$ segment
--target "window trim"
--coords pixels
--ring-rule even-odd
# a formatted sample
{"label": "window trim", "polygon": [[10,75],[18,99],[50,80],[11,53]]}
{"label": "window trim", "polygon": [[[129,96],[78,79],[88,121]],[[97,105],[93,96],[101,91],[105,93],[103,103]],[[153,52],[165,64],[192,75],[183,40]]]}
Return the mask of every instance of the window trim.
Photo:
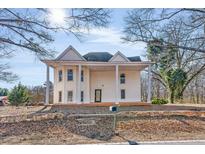
{"label": "window trim", "polygon": [[[68,90],[67,93],[67,100],[68,102],[72,102],[73,100],[73,91],[72,90]],[[72,95],[71,96],[71,100],[68,99],[70,99],[69,94],[70,91]]]}
{"label": "window trim", "polygon": [[[125,84],[126,82],[126,77],[125,73],[121,73],[120,76],[120,84]],[[122,83],[122,81],[123,81],[123,82]]]}
{"label": "window trim", "polygon": [[[126,100],[126,90],[125,89],[121,89],[120,92],[120,98],[124,100],[125,98]],[[122,92],[124,91],[124,95],[122,95],[123,93]],[[123,96],[125,97],[122,97]]]}
{"label": "window trim", "polygon": [[[58,70],[58,82],[61,82],[63,79],[63,71],[62,70]],[[61,75],[60,73],[61,71]]]}
{"label": "window trim", "polygon": [[[67,69],[67,81],[73,81],[73,69]],[[69,79],[69,73],[72,72],[71,76],[72,74],[71,78],[72,76],[72,79]]]}
{"label": "window trim", "polygon": [[80,98],[81,102],[84,102],[84,91],[81,91],[81,97]]}
{"label": "window trim", "polygon": [[58,102],[62,102],[62,91],[59,91],[58,94]]}
{"label": "window trim", "polygon": [[85,71],[81,70],[81,82],[84,82],[84,72]]}

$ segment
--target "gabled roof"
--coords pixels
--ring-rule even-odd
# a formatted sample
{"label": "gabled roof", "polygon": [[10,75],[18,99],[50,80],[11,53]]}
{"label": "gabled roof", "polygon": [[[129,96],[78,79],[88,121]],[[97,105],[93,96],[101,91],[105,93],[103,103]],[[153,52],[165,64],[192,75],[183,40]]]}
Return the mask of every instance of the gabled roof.
{"label": "gabled roof", "polygon": [[107,52],[90,52],[86,54],[83,56],[87,61],[93,61],[104,62],[108,62],[113,56],[113,55]]}
{"label": "gabled roof", "polygon": [[64,60],[79,61],[86,61],[85,58],[81,56],[81,55],[75,48],[70,45],[67,49],[63,50],[65,51],[59,55],[55,60]]}
{"label": "gabled roof", "polygon": [[130,60],[124,55],[119,51],[116,53],[115,54],[109,61],[112,62],[129,62]]}
{"label": "gabled roof", "polygon": [[63,50],[65,51],[59,55],[55,60],[56,61],[85,61],[102,62],[141,62],[141,60],[140,56],[128,57],[127,57],[119,51],[113,55],[108,52],[90,52],[86,54],[83,56],[73,47],[70,45],[67,49]]}

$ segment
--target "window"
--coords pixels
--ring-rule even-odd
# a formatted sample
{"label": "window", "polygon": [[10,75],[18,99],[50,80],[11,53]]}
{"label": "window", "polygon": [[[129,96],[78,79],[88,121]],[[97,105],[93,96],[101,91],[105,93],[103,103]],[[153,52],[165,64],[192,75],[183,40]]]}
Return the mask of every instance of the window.
{"label": "window", "polygon": [[125,89],[121,89],[121,99],[125,99]]}
{"label": "window", "polygon": [[59,82],[62,81],[62,75],[63,77],[62,70],[59,70],[58,73]]}
{"label": "window", "polygon": [[81,74],[81,82],[85,81],[84,80],[84,71],[82,69]]}
{"label": "window", "polygon": [[85,101],[84,100],[84,93],[85,92],[81,91],[81,102]]}
{"label": "window", "polygon": [[73,96],[73,92],[72,91],[68,91],[68,97],[67,98],[68,102],[72,102]]}
{"label": "window", "polygon": [[120,84],[125,84],[125,74],[123,72],[120,76]]}
{"label": "window", "polygon": [[59,91],[59,100],[57,101],[62,102],[62,91]]}
{"label": "window", "polygon": [[68,81],[72,81],[73,79],[73,71],[74,70],[71,69],[67,70],[67,79]]}

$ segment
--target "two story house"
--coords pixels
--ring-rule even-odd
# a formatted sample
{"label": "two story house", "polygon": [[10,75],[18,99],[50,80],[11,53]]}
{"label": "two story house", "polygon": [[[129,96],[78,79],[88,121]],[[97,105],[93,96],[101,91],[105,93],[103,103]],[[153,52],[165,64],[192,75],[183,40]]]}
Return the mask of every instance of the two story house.
{"label": "two story house", "polygon": [[150,70],[151,62],[147,61],[141,61],[140,56],[127,57],[118,51],[113,55],[107,52],[90,52],[82,56],[76,49],[70,46],[55,59],[51,60],[42,60],[47,66],[47,78],[46,101],[46,105],[49,101],[49,69],[51,66],[54,70],[54,104],[58,103],[69,104],[78,103],[76,104],[87,103],[114,102],[114,103],[125,102],[136,102],[136,103],[141,101],[140,72],[148,67],[148,75],[149,73],[148,82],[148,102],[150,102],[151,93],[150,88],[151,83]]}

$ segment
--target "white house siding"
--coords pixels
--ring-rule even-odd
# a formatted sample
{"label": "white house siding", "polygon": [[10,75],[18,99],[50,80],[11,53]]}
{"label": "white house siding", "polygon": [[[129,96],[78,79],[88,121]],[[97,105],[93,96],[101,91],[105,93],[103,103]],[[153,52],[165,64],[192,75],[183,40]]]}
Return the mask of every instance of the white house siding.
{"label": "white house siding", "polygon": [[113,102],[115,97],[115,72],[113,71],[91,71],[91,77],[90,75],[91,84],[90,82],[91,88],[91,102],[95,102],[95,89],[102,89],[102,102]]}
{"label": "white house siding", "polygon": [[65,55],[62,55],[64,56],[59,59],[61,60],[68,60],[77,61],[81,61],[82,59],[74,50],[70,49],[69,48],[69,52],[65,53]]}
{"label": "white house siding", "polygon": [[[61,103],[79,103],[81,102],[77,101],[77,88],[76,90],[78,79],[78,66],[60,66],[54,69],[54,103],[60,103],[58,100],[59,96],[59,91],[62,91],[62,101]],[[86,103],[90,102],[89,99],[90,98],[89,91],[89,70],[87,67],[83,66],[82,65],[82,69],[84,72],[84,82],[81,82],[81,90],[85,91],[84,92],[84,102],[81,103]],[[67,71],[68,69],[72,69],[73,71],[73,81],[67,81]],[[67,95],[68,91],[73,91],[73,102],[68,102],[67,99]],[[58,71],[61,70],[63,71],[63,79],[60,83],[58,80]]]}
{"label": "white house siding", "polygon": [[[140,95],[141,97],[140,78],[140,72],[138,71],[123,71],[119,70],[119,89],[118,93],[119,101],[122,102],[134,102],[139,101],[141,100]],[[102,102],[114,102],[115,100],[115,71],[91,71],[91,77],[90,75],[91,84],[90,82],[91,88],[91,102],[95,102],[95,89],[102,89]],[[120,74],[125,72],[126,80],[125,84],[120,84]],[[120,96],[121,89],[125,89],[125,93],[126,93],[125,99],[121,100],[121,94]]]}
{"label": "white house siding", "polygon": [[[76,90],[78,79],[78,66],[60,66],[54,69],[54,103],[60,103],[58,100],[59,91],[62,91],[62,101],[61,103],[86,103],[95,102],[95,89],[102,89],[102,102],[114,102],[115,100],[115,70],[91,70],[86,66],[82,66],[82,70],[84,71],[84,82],[81,82],[81,88],[84,92],[84,102],[81,102],[77,101],[77,88]],[[122,102],[132,102],[141,101],[140,73],[140,71],[128,70],[120,70],[119,68],[119,89],[118,93],[119,101]],[[67,69],[73,69],[73,81],[67,81]],[[68,102],[67,99],[67,94],[69,90],[73,91],[73,102]],[[126,79],[125,84],[120,84],[120,74],[124,72]],[[59,69],[63,71],[63,79],[60,83],[58,80],[58,73]],[[125,99],[120,99],[121,97],[121,89],[125,89],[125,93],[126,93]]]}
{"label": "white house siding", "polygon": [[[119,69],[119,77],[121,73],[124,73],[126,78],[125,84],[120,84],[120,80],[119,82],[119,101],[122,102],[132,102],[141,101],[141,93],[140,76],[140,71],[120,71]],[[120,99],[121,98],[120,93],[121,89],[125,89],[126,92],[125,99]],[[120,77],[118,78],[120,79]]]}
{"label": "white house siding", "polygon": [[[84,71],[84,80],[85,81],[81,82],[80,88],[81,86],[81,91],[85,92],[84,93],[84,101],[82,102],[77,102],[80,103],[90,103],[90,95],[89,91],[90,87],[89,82],[89,74],[90,76],[89,72],[89,68],[86,66],[82,66],[82,70]],[[79,75],[77,71],[77,77]]]}
{"label": "white house siding", "polygon": [[111,60],[114,62],[125,62],[126,61],[122,56],[118,55]]}

